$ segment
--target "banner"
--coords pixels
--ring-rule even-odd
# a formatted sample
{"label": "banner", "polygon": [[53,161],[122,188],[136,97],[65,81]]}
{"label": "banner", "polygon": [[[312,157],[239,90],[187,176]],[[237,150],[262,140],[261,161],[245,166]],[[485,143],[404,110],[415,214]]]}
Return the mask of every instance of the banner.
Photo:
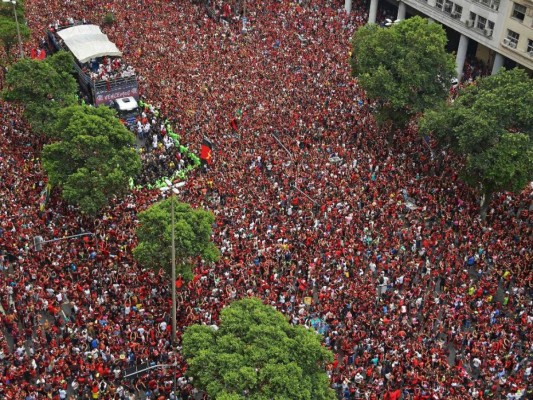
{"label": "banner", "polygon": [[49,198],[50,186],[49,182],[41,192],[39,198],[39,209],[41,212],[44,211],[45,208]]}
{"label": "banner", "polygon": [[206,137],[204,137],[202,144],[200,155],[200,159],[205,162],[209,165],[211,165],[212,161],[212,142]]}
{"label": "banner", "polygon": [[125,88],[121,86],[106,90],[98,90],[95,94],[95,106],[102,105],[100,104],[112,105],[113,100],[120,98],[127,97],[133,97],[137,100],[139,97],[138,88],[134,85]]}

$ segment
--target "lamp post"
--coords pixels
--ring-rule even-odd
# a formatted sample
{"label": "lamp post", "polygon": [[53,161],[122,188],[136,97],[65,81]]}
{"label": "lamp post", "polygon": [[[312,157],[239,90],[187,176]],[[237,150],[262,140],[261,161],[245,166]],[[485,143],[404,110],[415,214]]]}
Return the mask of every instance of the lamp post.
{"label": "lamp post", "polygon": [[285,151],[289,156],[291,160],[291,164],[292,163],[296,165],[296,173],[294,185],[294,189],[306,197],[315,204],[319,204],[316,200],[311,197],[306,193],[301,190],[298,186],[299,172],[299,165],[295,160],[293,155],[291,151],[287,149],[287,148],[278,138],[273,132],[272,136],[276,141]]}
{"label": "lamp post", "polygon": [[243,33],[246,33],[247,31],[247,20],[248,22],[246,15],[246,0],[244,0],[243,8],[242,23],[242,29]]}
{"label": "lamp post", "polygon": [[42,236],[36,236],[33,238],[34,244],[34,248],[37,252],[42,250],[42,246],[43,244],[55,242],[83,236],[91,236],[95,234],[91,232],[85,232],[83,233],[77,234],[63,237],[50,240],[44,240]]}
{"label": "lamp post", "polygon": [[285,151],[289,156],[292,164],[296,165],[296,174],[295,178],[294,187],[297,189],[298,185],[299,165],[294,159],[292,152],[288,150],[286,146],[279,140],[275,133],[272,133],[272,136],[276,141]]}
{"label": "lamp post", "polygon": [[24,55],[19,25],[18,18],[16,10],[16,0],[2,0],[3,3],[12,3],[16,25],[18,42],[19,48],[20,57],[24,59]]}
{"label": "lamp post", "polygon": [[[185,185],[185,182],[181,182],[174,184],[168,179],[164,181],[167,186],[162,187],[161,190],[164,193],[170,190],[172,192],[171,199],[171,282],[172,310],[171,312],[172,316],[172,327],[171,340],[172,348],[174,349],[177,343],[176,333],[177,329],[176,306],[176,263],[175,240],[175,209],[174,205],[175,201],[175,195],[179,194],[179,188]],[[176,377],[174,372],[173,374],[173,378],[174,394],[176,390]]]}

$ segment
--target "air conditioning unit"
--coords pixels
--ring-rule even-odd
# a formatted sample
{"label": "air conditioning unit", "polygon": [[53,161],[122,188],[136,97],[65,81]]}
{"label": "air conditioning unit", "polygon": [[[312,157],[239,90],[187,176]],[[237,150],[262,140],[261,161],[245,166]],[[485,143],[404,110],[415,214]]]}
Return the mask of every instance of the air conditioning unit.
{"label": "air conditioning unit", "polygon": [[490,4],[491,9],[496,10],[498,10],[499,4],[492,3],[491,6]]}
{"label": "air conditioning unit", "polygon": [[456,19],[460,18],[461,14],[455,11],[451,13],[451,17],[455,19]]}
{"label": "air conditioning unit", "polygon": [[511,43],[510,39],[506,38],[503,40],[503,44],[507,46],[509,46],[510,42]]}
{"label": "air conditioning unit", "polygon": [[491,29],[486,28],[485,30],[484,28],[484,35],[488,37],[491,37],[493,33],[493,30]]}
{"label": "air conditioning unit", "polygon": [[529,51],[528,54],[530,57],[533,57],[533,51]]}
{"label": "air conditioning unit", "polygon": [[508,46],[511,48],[516,49],[517,45],[515,42],[510,42]]}
{"label": "air conditioning unit", "polygon": [[474,25],[474,21],[472,20],[466,20],[465,23],[467,27],[472,28]]}
{"label": "air conditioning unit", "polygon": [[533,17],[533,8],[528,8],[527,12],[527,16],[532,17]]}

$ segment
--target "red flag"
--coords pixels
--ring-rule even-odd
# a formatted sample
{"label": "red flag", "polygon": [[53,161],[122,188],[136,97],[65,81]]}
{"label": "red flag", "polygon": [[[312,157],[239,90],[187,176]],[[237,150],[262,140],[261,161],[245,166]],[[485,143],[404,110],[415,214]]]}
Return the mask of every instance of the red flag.
{"label": "red flag", "polygon": [[236,118],[232,118],[230,122],[230,125],[233,131],[236,132],[238,131],[238,127]]}
{"label": "red flag", "polygon": [[200,155],[200,159],[205,162],[209,165],[212,163],[212,143],[209,139],[204,137],[202,144]]}

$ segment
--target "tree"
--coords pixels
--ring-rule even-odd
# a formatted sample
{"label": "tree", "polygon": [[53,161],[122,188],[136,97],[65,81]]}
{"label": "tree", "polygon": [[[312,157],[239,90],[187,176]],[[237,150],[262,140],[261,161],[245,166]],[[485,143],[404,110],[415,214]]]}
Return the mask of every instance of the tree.
{"label": "tree", "polygon": [[[3,16],[0,16],[0,42],[7,56],[8,64],[12,59],[12,50],[18,43],[18,39],[17,26],[12,13],[11,18]],[[30,35],[30,31],[27,26],[19,23],[20,35],[22,40],[28,39]]]}
{"label": "tree", "polygon": [[[0,2],[0,42],[2,45],[7,56],[6,60],[9,64],[12,59],[12,49],[16,46],[18,42],[17,25],[14,17],[13,6],[11,3],[6,3]],[[30,31],[24,20],[24,1],[17,1],[15,5],[15,10],[19,24],[21,40],[27,40],[30,36]]]}
{"label": "tree", "polygon": [[129,189],[129,180],[139,173],[141,165],[140,157],[133,147],[135,140],[134,136],[122,125],[116,116],[114,111],[106,107],[72,106],[58,111],[54,127],[60,141],[44,146],[43,152],[43,165],[48,175],[50,183],[62,187],[62,197],[72,204],[78,205],[83,212],[93,215],[107,205],[112,198],[123,195]]}
{"label": "tree", "polygon": [[333,360],[333,354],[321,345],[318,333],[301,326],[290,325],[284,316],[272,307],[264,304],[258,299],[250,298],[236,301],[221,311],[220,328],[202,325],[193,325],[187,328],[183,336],[182,345],[182,352],[188,363],[188,375],[193,376],[193,384],[199,389],[205,391],[212,399],[243,399],[260,400],[283,399],[318,400],[335,398],[334,392],[329,386],[329,381],[325,371],[325,365]]}
{"label": "tree", "polygon": [[472,85],[462,90],[455,101],[437,110],[427,112],[420,122],[420,134],[431,135],[441,147],[449,147],[458,155],[465,158],[465,165],[461,173],[462,178],[470,185],[478,190],[481,196],[480,211],[482,218],[486,217],[486,212],[493,194],[502,191],[520,192],[533,178],[533,79],[529,78],[526,72],[520,69],[502,70],[496,75],[479,79]]}
{"label": "tree", "polygon": [[390,122],[401,128],[410,117],[425,110],[446,99],[455,71],[454,58],[444,50],[447,41],[444,29],[438,24],[431,24],[425,19],[417,16],[403,21],[388,28],[382,28],[374,24],[368,24],[358,29],[353,36],[351,63],[353,76],[357,77],[359,83],[371,100],[376,101],[377,111],[376,118],[381,125]]}
{"label": "tree", "polygon": [[[20,24],[25,24],[25,17],[24,13],[25,5],[25,0],[18,0],[15,4],[15,8],[19,22]],[[0,2],[0,16],[9,17],[14,19],[13,6],[11,2],[8,3]]]}
{"label": "tree", "polygon": [[21,102],[25,107],[25,116],[35,131],[52,136],[56,133],[53,128],[57,112],[61,109],[76,104],[77,82],[71,74],[73,62],[72,54],[62,51],[42,61],[27,58],[20,60],[10,68],[6,76],[6,89],[3,94],[6,100]]}
{"label": "tree", "polygon": [[103,19],[103,25],[104,25],[112,26],[116,19],[114,13],[110,12],[106,14]]}
{"label": "tree", "polygon": [[[200,209],[194,209],[188,204],[175,202],[175,236],[177,268],[177,273],[182,275],[184,279],[188,280],[192,279],[191,264],[194,258],[199,257],[209,262],[219,260],[219,251],[211,240],[212,232],[212,226],[215,220],[213,213]],[[138,215],[140,225],[137,230],[138,244],[133,251],[134,257],[140,264],[157,270],[164,269],[171,276],[171,237],[172,233],[171,214],[171,202],[176,200],[172,197],[154,204],[149,208]]]}

